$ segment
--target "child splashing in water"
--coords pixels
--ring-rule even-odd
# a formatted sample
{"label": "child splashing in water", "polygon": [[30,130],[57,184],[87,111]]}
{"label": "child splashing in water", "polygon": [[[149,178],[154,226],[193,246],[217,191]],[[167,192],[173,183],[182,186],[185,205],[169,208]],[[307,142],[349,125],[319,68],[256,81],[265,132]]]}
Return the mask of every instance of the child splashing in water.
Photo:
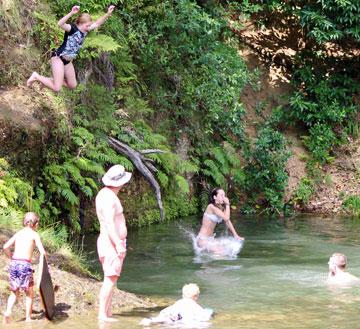
{"label": "child splashing in water", "polygon": [[197,327],[199,323],[210,320],[213,314],[213,310],[208,308],[204,308],[197,303],[200,294],[200,290],[197,284],[191,283],[183,286],[182,291],[182,299],[179,300],[172,305],[162,310],[158,316],[150,318],[145,318],[139,323],[144,326],[148,326],[155,323],[161,323],[174,324],[178,323],[190,325]]}
{"label": "child splashing in water", "polygon": [[76,57],[83,43],[85,38],[90,31],[101,26],[112,13],[115,7],[116,6],[109,6],[107,13],[94,22],[89,14],[85,13],[80,14],[77,19],[75,24],[67,24],[68,19],[80,11],[80,6],[74,6],[70,12],[58,21],[58,26],[62,28],[65,32],[64,36],[64,40],[61,46],[52,52],[51,60],[52,76],[51,78],[43,76],[34,71],[27,81],[27,86],[31,87],[34,82],[37,81],[48,88],[56,92],[59,92],[63,86],[72,89],[76,88],[77,84],[74,67],[72,62]]}
{"label": "child splashing in water", "polygon": [[[39,220],[36,214],[31,212],[25,214],[23,222],[24,228],[11,237],[5,244],[3,247],[4,252],[11,260],[9,268],[10,289],[11,293],[8,299],[6,311],[4,313],[3,323],[5,324],[9,323],[13,307],[19,295],[20,290],[24,290],[26,294],[26,321],[31,321],[32,308],[34,295],[33,284],[34,286],[33,271],[31,264],[34,248],[36,246],[42,256],[46,254],[38,233],[36,231],[38,226]],[[14,247],[14,253],[10,250],[13,245]]]}
{"label": "child splashing in water", "polygon": [[211,193],[210,198],[210,202],[205,211],[203,216],[202,225],[198,234],[196,238],[197,247],[208,252],[221,255],[226,253],[226,249],[223,244],[219,239],[215,239],[214,234],[214,230],[216,225],[224,221],[226,225],[236,240],[244,240],[244,238],[238,235],[230,219],[230,204],[229,200],[226,196],[224,191],[220,188],[215,188]]}

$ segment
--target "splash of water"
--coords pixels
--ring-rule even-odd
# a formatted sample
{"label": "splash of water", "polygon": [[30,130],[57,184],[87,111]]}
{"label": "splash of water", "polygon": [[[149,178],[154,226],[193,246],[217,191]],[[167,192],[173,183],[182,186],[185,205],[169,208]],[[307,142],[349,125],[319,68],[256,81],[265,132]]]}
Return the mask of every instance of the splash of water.
{"label": "splash of water", "polygon": [[[179,226],[180,230],[183,232],[184,236],[192,242],[193,247],[195,255],[195,261],[199,261],[204,258],[213,259],[233,259],[237,257],[241,250],[243,246],[244,242],[243,240],[238,240],[234,238],[227,235],[215,237],[207,242],[207,247],[203,248],[199,247],[195,233],[190,229],[183,227]],[[209,250],[213,250],[216,249],[216,252]]]}

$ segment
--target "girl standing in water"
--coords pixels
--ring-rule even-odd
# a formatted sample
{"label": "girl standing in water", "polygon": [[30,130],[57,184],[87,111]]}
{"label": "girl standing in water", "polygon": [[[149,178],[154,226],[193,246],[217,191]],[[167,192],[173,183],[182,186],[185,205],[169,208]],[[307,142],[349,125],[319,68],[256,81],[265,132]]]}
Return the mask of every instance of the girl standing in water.
{"label": "girl standing in water", "polygon": [[223,246],[215,240],[214,230],[216,225],[224,221],[226,225],[233,235],[235,239],[244,240],[244,238],[238,235],[230,219],[230,204],[229,200],[226,196],[224,191],[220,188],[215,188],[211,193],[210,198],[210,202],[205,211],[203,217],[202,221],[202,225],[198,234],[196,238],[196,242],[198,247],[207,251],[217,253],[223,253]]}
{"label": "girl standing in water", "polygon": [[115,7],[116,6],[109,6],[107,13],[94,22],[89,14],[85,13],[80,14],[77,19],[75,24],[67,24],[68,19],[79,12],[80,8],[79,6],[74,6],[70,12],[58,21],[58,26],[62,28],[65,32],[64,36],[64,40],[61,46],[52,52],[51,60],[52,78],[42,76],[34,71],[27,81],[27,86],[31,87],[34,82],[37,81],[53,91],[58,92],[61,90],[62,86],[72,89],[76,88],[77,84],[74,67],[72,62],[76,57],[89,31],[101,26],[112,13]]}

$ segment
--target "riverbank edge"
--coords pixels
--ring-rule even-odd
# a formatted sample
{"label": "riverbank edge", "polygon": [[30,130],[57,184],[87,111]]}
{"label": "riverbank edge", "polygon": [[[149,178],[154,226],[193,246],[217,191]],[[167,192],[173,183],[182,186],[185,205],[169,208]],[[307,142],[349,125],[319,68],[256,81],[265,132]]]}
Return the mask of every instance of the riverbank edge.
{"label": "riverbank edge", "polygon": [[[48,260],[53,283],[55,290],[55,300],[56,308],[55,319],[58,319],[81,315],[94,314],[98,308],[98,297],[102,282],[89,272],[79,272],[78,269],[83,267],[81,263],[73,267],[74,273],[70,270],[74,260],[72,257],[68,258],[55,252],[56,253],[48,253]],[[159,306],[149,298],[140,296],[117,289],[116,288],[113,298],[113,313],[116,314],[133,310],[145,310]],[[0,257],[0,309],[1,315],[5,310],[8,296],[10,292],[9,287],[7,269],[10,261],[2,251],[2,246],[11,236],[14,232],[2,227],[0,229],[0,244],[1,248]],[[14,321],[22,320],[25,316],[25,298],[23,293],[14,307],[12,317]],[[36,320],[44,319],[44,316],[38,290],[35,288],[35,294],[33,310],[33,318]],[[36,285],[38,263],[37,257],[33,258],[37,260],[33,263],[35,284]]]}

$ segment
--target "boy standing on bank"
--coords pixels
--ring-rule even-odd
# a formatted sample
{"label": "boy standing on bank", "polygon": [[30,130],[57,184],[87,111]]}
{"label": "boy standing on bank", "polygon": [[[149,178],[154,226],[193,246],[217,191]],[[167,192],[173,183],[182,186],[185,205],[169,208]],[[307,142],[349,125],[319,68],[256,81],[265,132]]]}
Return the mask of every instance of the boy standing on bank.
{"label": "boy standing on bank", "polygon": [[[36,214],[32,212],[27,212],[24,217],[23,224],[24,228],[15,234],[4,244],[3,248],[4,252],[11,260],[9,268],[9,276],[11,293],[8,299],[7,308],[4,314],[3,323],[6,324],[10,322],[10,318],[14,304],[19,296],[20,290],[25,291],[26,297],[26,321],[31,321],[34,293],[33,285],[34,287],[33,270],[31,264],[35,245],[39,251],[41,256],[46,254],[39,235],[36,231],[39,223],[39,219]],[[14,246],[14,253],[11,252],[11,247]]]}

